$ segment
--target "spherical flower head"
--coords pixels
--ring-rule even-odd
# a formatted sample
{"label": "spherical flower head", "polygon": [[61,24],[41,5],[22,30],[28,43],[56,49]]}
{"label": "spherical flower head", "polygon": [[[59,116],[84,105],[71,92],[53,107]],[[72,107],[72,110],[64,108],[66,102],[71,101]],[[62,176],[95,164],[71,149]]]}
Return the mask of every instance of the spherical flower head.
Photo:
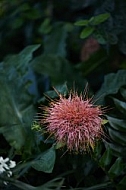
{"label": "spherical flower head", "polygon": [[45,125],[48,132],[52,135],[53,135],[57,143],[65,144],[67,148],[68,151],[81,152],[86,152],[90,150],[90,148],[94,149],[94,147],[98,139],[101,139],[104,133],[103,134],[102,125],[102,120],[101,116],[103,115],[102,109],[98,106],[96,106],[93,104],[91,99],[86,98],[81,95],[83,94],[78,95],[77,92],[71,92],[68,98],[66,98],[62,95],[60,93],[59,98],[59,100],[55,101],[51,101],[49,106],[44,108],[44,113],[41,118],[40,123]]}

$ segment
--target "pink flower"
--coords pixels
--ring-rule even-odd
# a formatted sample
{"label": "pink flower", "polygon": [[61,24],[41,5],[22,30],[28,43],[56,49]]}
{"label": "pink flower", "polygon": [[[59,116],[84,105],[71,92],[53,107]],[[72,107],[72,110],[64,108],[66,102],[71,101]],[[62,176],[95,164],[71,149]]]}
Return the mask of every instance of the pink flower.
{"label": "pink flower", "polygon": [[91,99],[86,98],[86,100],[82,95],[81,93],[80,97],[76,92],[72,93],[72,91],[69,95],[68,99],[63,96],[60,93],[59,98],[59,100],[55,101],[51,100],[49,107],[45,107],[44,110],[44,114],[42,114],[42,119],[41,117],[40,123],[46,125],[47,128],[46,128],[48,132],[52,135],[54,135],[54,137],[57,143],[65,144],[68,150],[70,151],[79,152],[83,152],[87,151],[91,148],[93,149],[97,141],[97,140],[101,139],[104,133],[103,134],[102,125],[102,120],[101,115],[102,117],[103,113],[100,107],[96,106],[92,103]]}

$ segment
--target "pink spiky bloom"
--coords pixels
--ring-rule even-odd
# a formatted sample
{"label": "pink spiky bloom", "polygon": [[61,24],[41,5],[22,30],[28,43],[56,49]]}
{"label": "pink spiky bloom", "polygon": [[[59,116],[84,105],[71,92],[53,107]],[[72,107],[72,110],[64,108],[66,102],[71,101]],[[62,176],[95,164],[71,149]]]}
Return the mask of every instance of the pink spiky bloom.
{"label": "pink spiky bloom", "polygon": [[81,93],[80,97],[75,91],[74,93],[70,93],[68,98],[66,98],[60,94],[59,96],[59,100],[55,101],[51,100],[49,107],[45,107],[44,109],[44,113],[41,120],[41,124],[46,124],[48,132],[55,137],[57,143],[65,144],[67,146],[67,150],[77,152],[83,152],[87,151],[91,148],[93,149],[98,139],[101,139],[103,135],[102,124],[103,119],[101,117],[103,114],[102,109],[98,106],[96,106],[93,104],[91,99],[85,98],[84,98]]}

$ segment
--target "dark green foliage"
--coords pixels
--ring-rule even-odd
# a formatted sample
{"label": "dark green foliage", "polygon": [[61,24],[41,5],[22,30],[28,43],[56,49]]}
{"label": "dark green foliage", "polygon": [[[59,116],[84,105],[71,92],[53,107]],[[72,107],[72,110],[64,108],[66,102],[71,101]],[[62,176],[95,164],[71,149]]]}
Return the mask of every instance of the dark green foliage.
{"label": "dark green foliage", "polygon": [[126,84],[126,70],[120,70],[115,74],[116,73],[111,73],[106,76],[105,76],[103,85],[102,86],[100,90],[97,94],[96,98],[101,96],[102,94],[102,99],[101,97],[98,101],[99,104],[103,104],[105,99],[103,99],[109,95],[118,93],[119,89]]}
{"label": "dark green foliage", "polygon": [[[35,114],[35,109],[33,105],[33,95],[29,93],[29,92],[28,88],[31,82],[28,78],[29,77],[26,77],[29,71],[29,63],[32,58],[32,53],[40,46],[38,45],[34,45],[26,48],[19,54],[8,57],[1,63],[2,68],[1,71],[1,98],[0,105],[2,109],[1,115],[0,116],[1,132],[5,137],[8,142],[9,142],[11,146],[20,151],[21,149],[24,145],[29,133],[31,133],[31,138],[32,136],[32,132],[30,128],[32,123],[32,120]],[[32,147],[34,142],[30,140],[26,146],[27,147],[26,152],[30,153],[31,145]]]}
{"label": "dark green foliage", "polygon": [[[27,190],[50,190],[55,189],[96,190],[100,189],[109,190],[126,190],[126,69],[126,62],[125,58],[126,52],[126,1],[112,0],[79,0],[59,0],[50,1],[20,0],[4,0],[0,2],[0,45],[1,49],[0,58],[0,135],[0,157],[9,158],[16,161],[17,165],[13,170],[13,176],[8,177],[0,173],[0,189],[5,190],[16,190],[20,189]],[[39,107],[42,105],[48,105],[48,99],[54,100],[59,98],[59,93],[67,97],[71,89],[82,93],[88,81],[89,86],[89,93],[86,97],[96,93],[93,100],[96,104],[107,108],[104,118],[108,120],[103,127],[105,134],[103,140],[97,142],[96,146],[93,152],[82,154],[78,154],[68,153],[63,144],[56,144],[53,138],[46,133],[46,126],[40,126],[38,119],[42,111]],[[90,38],[96,41],[95,46],[90,42]],[[4,185],[3,181],[8,181],[8,185]]]}
{"label": "dark green foliage", "polygon": [[46,151],[47,152],[42,153],[41,157],[40,157],[36,160],[32,162],[32,167],[39,171],[42,171],[48,173],[52,173],[52,172],[54,165],[56,156],[54,147],[51,148]]}
{"label": "dark green foliage", "polygon": [[105,14],[102,14],[92,17],[88,20],[80,21],[76,22],[75,25],[80,26],[85,26],[85,29],[83,29],[80,35],[80,36],[82,39],[85,38],[89,37],[94,31],[95,33],[95,29],[97,29],[94,27],[102,23],[107,20],[110,16],[111,15],[107,13],[103,13]]}
{"label": "dark green foliage", "polygon": [[[125,155],[126,147],[126,122],[125,118],[126,110],[125,96],[124,96],[126,80],[125,77],[125,71],[122,70],[115,74],[109,74],[106,78],[105,82],[99,92],[99,94],[105,92],[100,101],[109,102],[111,102],[112,109],[111,114],[112,115],[107,115],[107,118],[109,122],[109,126],[107,123],[107,128],[109,136],[109,138],[105,143],[106,150],[101,159],[100,160],[100,164],[106,171],[109,178],[115,181],[115,187],[116,185],[118,190],[119,188],[119,184],[123,183],[123,178],[125,174],[126,164],[125,165],[126,153]],[[122,188],[121,186],[120,189],[124,188],[126,184],[122,184]],[[122,74],[120,76],[119,72],[120,73]],[[110,100],[113,100],[112,103]],[[107,84],[109,84],[108,88]],[[117,83],[116,84],[116,85],[113,84]],[[105,90],[108,89],[108,91]],[[108,169],[109,166],[109,171]]]}

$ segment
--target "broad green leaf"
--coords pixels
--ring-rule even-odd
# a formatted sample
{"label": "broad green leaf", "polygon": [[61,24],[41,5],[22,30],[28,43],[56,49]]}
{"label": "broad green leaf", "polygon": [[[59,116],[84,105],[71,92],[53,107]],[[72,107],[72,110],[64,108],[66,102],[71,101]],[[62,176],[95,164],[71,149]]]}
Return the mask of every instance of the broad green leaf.
{"label": "broad green leaf", "polygon": [[70,65],[67,60],[63,58],[60,56],[58,56],[50,54],[44,54],[42,55],[37,57],[33,60],[32,64],[33,68],[35,71],[36,72],[40,74],[44,74],[49,76],[53,85],[55,86],[56,85],[63,84],[61,83],[65,82],[68,77],[72,77],[72,73],[70,74],[71,69],[72,69]]}
{"label": "broad green leaf", "polygon": [[43,97],[37,102],[41,103],[46,101],[45,100],[49,98],[49,99],[52,98],[50,99],[58,98],[61,93],[63,96],[66,96],[68,92],[68,88],[67,87],[66,82],[62,85],[58,85],[54,87],[54,90],[47,91],[45,92]]}
{"label": "broad green leaf", "polygon": [[74,25],[79,26],[87,26],[89,21],[87,20],[81,20],[76,22],[75,21]]}
{"label": "broad green leaf", "polygon": [[[30,121],[31,123],[31,117],[33,117],[35,112],[34,108],[31,104],[32,100],[32,96],[28,93],[27,84],[26,87],[24,82],[23,86],[24,87],[20,86],[21,81],[18,85],[17,82],[17,81],[8,82],[6,76],[5,76],[1,74],[0,79],[0,84],[1,92],[0,97],[1,95],[0,104],[0,105],[3,111],[0,115],[0,123],[1,125],[5,125],[8,124],[13,125],[18,124],[16,125],[22,124],[25,122],[27,125]],[[22,94],[21,96],[19,95]],[[24,116],[26,117],[23,117]]]}
{"label": "broad green leaf", "polygon": [[27,71],[29,64],[30,60],[31,62],[33,52],[39,48],[41,46],[39,45],[32,45],[28,46],[22,50],[19,54],[9,56],[5,58],[3,66],[4,66],[4,68],[8,74],[12,74],[9,72],[12,72],[12,68],[14,72],[13,66],[15,68],[16,68],[17,71],[21,71],[21,73],[23,73]]}
{"label": "broad green leaf", "polygon": [[108,172],[109,176],[112,178],[116,177],[122,174],[123,173],[124,165],[122,161],[122,158],[118,157],[120,158],[117,158],[113,165],[111,167]]}
{"label": "broad green leaf", "polygon": [[51,173],[54,167],[56,156],[55,150],[53,146],[52,148],[51,148],[42,154],[40,158],[32,162],[32,167],[37,170],[40,171],[42,171],[46,173]]}
{"label": "broad green leaf", "polygon": [[67,33],[68,33],[65,27],[66,26],[63,26],[59,24],[55,26],[52,30],[50,34],[51,35],[46,36],[44,39],[44,53],[47,54],[51,54],[60,55],[64,57],[66,56],[66,43]]}
{"label": "broad green leaf", "polygon": [[2,133],[5,138],[9,143],[11,146],[17,150],[20,150],[25,144],[26,137],[26,133],[23,127],[24,126],[19,125],[15,125],[9,126],[9,125],[5,127],[0,127],[0,133]]}
{"label": "broad green leaf", "polygon": [[[33,105],[33,96],[29,93],[28,89],[29,85],[29,79],[23,77],[27,75],[28,71],[29,64],[32,58],[32,53],[40,46],[38,45],[32,45],[34,46],[29,46],[25,48],[22,52],[18,54],[13,56],[7,57],[3,63],[3,73],[1,73],[0,78],[0,87],[1,91],[0,96],[0,106],[2,110],[1,114],[0,115],[0,125],[5,127],[2,132],[5,138],[11,146],[12,146],[16,149],[21,149],[24,144],[27,148],[27,151],[24,146],[24,150],[28,153],[30,153],[32,147],[35,142],[34,141],[33,133],[30,129],[33,118],[35,114],[35,109]],[[26,139],[30,139],[27,141],[26,143]]]}
{"label": "broad green leaf", "polygon": [[118,130],[121,132],[126,132],[126,120],[116,118],[108,116],[106,116],[109,122],[109,123],[113,129]]}
{"label": "broad green leaf", "polygon": [[23,63],[25,65],[29,63],[31,60],[33,56],[33,52],[37,50],[40,46],[40,44],[36,44],[38,45],[30,45],[23,49],[19,54],[20,61],[19,59],[20,63],[20,66],[23,66]]}
{"label": "broad green leaf", "polygon": [[106,21],[110,16],[110,14],[109,13],[106,13],[102,14],[92,17],[91,18],[89,21],[90,24],[93,25],[98,25]]}
{"label": "broad green leaf", "polygon": [[109,148],[107,149],[106,150],[102,156],[99,161],[100,166],[103,168],[105,168],[107,165],[108,167],[111,162],[112,158],[112,156],[111,149]]}
{"label": "broad green leaf", "polygon": [[68,91],[68,89],[66,83],[66,82],[62,85],[58,85],[54,87],[53,86],[54,90],[48,91],[44,94],[48,96],[51,98],[54,98],[59,97],[60,94],[64,96],[67,95]]}
{"label": "broad green leaf", "polygon": [[[96,96],[96,100],[98,97],[98,99],[97,103],[102,104],[104,104],[104,100],[106,96],[113,94],[116,94],[121,87],[126,84],[126,70],[120,70],[116,73],[111,73],[105,76],[104,81],[104,83],[103,83],[101,88],[97,94]],[[102,98],[99,98],[100,97]]]}
{"label": "broad green leaf", "polygon": [[108,128],[109,134],[112,139],[112,140],[121,145],[122,145],[126,146],[126,133],[122,132],[124,133],[122,133],[118,131],[116,131],[110,128]]}
{"label": "broad green leaf", "polygon": [[52,54],[43,54],[43,55],[36,57],[32,62],[32,66],[34,71],[37,73],[49,76],[51,80],[51,85],[55,87],[62,84],[67,81],[69,85],[70,83],[71,85],[72,87],[73,85],[74,80],[75,82],[78,86],[84,86],[85,82],[85,78],[84,80],[81,75],[75,71],[72,65],[65,59],[63,57]]}
{"label": "broad green leaf", "polygon": [[126,147],[120,146],[119,144],[115,143],[109,143],[105,141],[104,142],[106,146],[106,150],[108,147],[111,149],[113,155],[117,157],[122,157],[126,158],[126,153],[125,155],[126,149]]}
{"label": "broad green leaf", "polygon": [[95,29],[94,27],[89,26],[85,28],[84,28],[81,33],[80,36],[80,38],[84,39],[91,35]]}
{"label": "broad green leaf", "polygon": [[121,88],[120,91],[121,94],[124,99],[126,100],[126,89],[125,88]]}
{"label": "broad green leaf", "polygon": [[21,124],[22,120],[22,118],[16,106],[13,94],[10,92],[14,90],[14,89],[13,85],[11,90],[10,87],[5,76],[2,73],[0,76],[0,90],[1,88],[0,97],[0,105],[2,112],[1,110],[0,119],[0,125],[3,126],[8,125],[6,124],[10,125]]}
{"label": "broad green leaf", "polygon": [[[34,140],[33,142],[32,131],[30,134],[30,131],[28,129],[31,125],[32,120],[35,113],[34,107],[33,106],[29,106],[29,102],[30,101],[26,102],[24,97],[24,101],[25,102],[21,101],[22,96],[19,95],[16,89],[17,86],[13,87],[11,84],[7,84],[7,81],[5,77],[1,73],[0,80],[0,86],[1,90],[0,97],[0,106],[2,110],[0,116],[0,125],[3,126],[5,126],[0,128],[1,132],[10,145],[16,149],[20,150],[24,145],[27,145],[27,151],[31,151],[31,147],[33,146]],[[26,142],[26,138],[27,140],[28,138],[32,138],[31,142],[30,144],[30,140]],[[28,145],[29,143],[29,147]]]}
{"label": "broad green leaf", "polygon": [[115,104],[117,108],[120,112],[126,116],[126,102],[121,101],[115,98],[113,98]]}
{"label": "broad green leaf", "polygon": [[57,92],[65,96],[67,95],[68,91],[67,83],[65,82],[64,84],[56,86],[55,88],[54,86],[54,92],[56,88]]}
{"label": "broad green leaf", "polygon": [[44,97],[43,95],[42,98],[41,97],[38,101],[38,103],[44,103],[46,100],[51,99],[58,98],[58,93],[57,95],[55,91],[51,90],[52,91],[46,91],[48,92],[44,93]]}

